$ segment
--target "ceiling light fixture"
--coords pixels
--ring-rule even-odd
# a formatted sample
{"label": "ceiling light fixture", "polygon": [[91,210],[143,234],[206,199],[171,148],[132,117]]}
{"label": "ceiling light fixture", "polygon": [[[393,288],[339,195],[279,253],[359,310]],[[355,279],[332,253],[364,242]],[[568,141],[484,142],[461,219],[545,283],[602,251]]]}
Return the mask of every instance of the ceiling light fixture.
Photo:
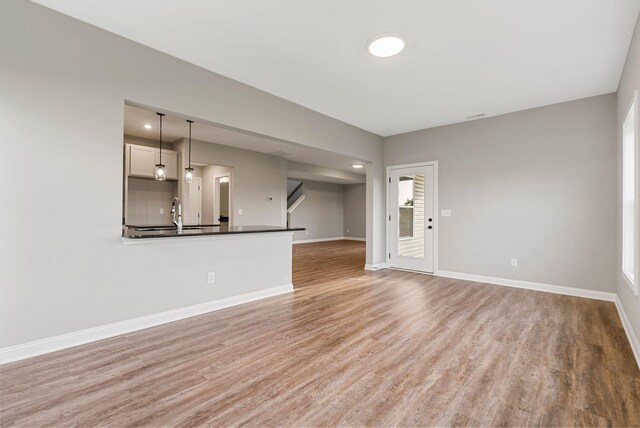
{"label": "ceiling light fixture", "polygon": [[152,126],[149,124],[145,124],[144,127],[146,129],[152,129]]}
{"label": "ceiling light fixture", "polygon": [[352,168],[359,169],[361,169],[365,166],[361,164],[354,164],[353,163]]}
{"label": "ceiling light fixture", "polygon": [[406,42],[404,37],[398,34],[385,33],[371,38],[367,43],[367,49],[370,54],[377,57],[384,58],[390,57],[398,54],[403,51],[406,45]]}
{"label": "ceiling light fixture", "polygon": [[188,156],[188,166],[185,170],[185,179],[186,183],[190,184],[193,182],[194,174],[194,170],[191,166],[191,156],[192,134],[192,125],[194,121],[192,120],[186,120],[189,124],[189,133]]}
{"label": "ceiling light fixture", "polygon": [[154,176],[156,181],[166,181],[166,172],[165,165],[162,164],[162,122],[164,114],[157,112],[159,113],[155,113],[159,116],[159,124],[160,122],[159,131],[159,163],[155,165]]}

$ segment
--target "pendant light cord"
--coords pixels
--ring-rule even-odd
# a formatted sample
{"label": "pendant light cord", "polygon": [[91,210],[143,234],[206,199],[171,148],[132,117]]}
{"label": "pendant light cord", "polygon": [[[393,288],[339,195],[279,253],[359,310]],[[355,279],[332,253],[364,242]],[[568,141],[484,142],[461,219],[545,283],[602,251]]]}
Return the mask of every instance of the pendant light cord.
{"label": "pendant light cord", "polygon": [[192,125],[193,121],[191,120],[187,120],[187,121],[189,124],[189,146],[188,153],[189,157],[188,166],[190,170],[191,168],[191,156],[192,136]]}
{"label": "pendant light cord", "polygon": [[158,113],[160,117],[160,122],[159,133],[160,135],[159,148],[160,153],[159,158],[159,164],[162,165],[162,126],[163,118],[164,114]]}

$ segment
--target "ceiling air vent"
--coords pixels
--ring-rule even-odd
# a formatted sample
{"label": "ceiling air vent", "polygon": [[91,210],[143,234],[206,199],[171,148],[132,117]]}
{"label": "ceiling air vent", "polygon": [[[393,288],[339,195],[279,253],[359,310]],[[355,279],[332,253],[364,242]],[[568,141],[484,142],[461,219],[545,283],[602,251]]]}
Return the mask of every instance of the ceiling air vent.
{"label": "ceiling air vent", "polygon": [[466,119],[468,120],[481,118],[485,116],[485,113],[480,113],[482,114],[471,115],[473,116],[467,116]]}

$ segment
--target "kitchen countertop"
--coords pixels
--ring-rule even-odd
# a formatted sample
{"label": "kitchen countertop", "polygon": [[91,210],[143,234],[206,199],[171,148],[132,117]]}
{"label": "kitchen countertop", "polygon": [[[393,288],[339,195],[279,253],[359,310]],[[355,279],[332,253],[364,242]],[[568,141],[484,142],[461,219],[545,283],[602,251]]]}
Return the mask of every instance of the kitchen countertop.
{"label": "kitchen countertop", "polygon": [[256,225],[244,226],[229,226],[225,224],[214,226],[207,225],[195,226],[184,226],[182,233],[179,234],[174,226],[123,226],[122,238],[135,239],[182,237],[187,237],[217,235],[241,234],[254,233],[285,232],[302,231],[306,228],[289,228],[277,226]]}

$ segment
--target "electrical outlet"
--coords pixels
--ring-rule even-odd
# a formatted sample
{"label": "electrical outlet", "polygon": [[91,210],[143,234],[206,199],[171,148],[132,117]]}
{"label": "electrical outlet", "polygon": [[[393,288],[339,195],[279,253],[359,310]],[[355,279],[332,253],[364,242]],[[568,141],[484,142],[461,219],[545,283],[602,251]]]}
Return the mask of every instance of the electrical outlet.
{"label": "electrical outlet", "polygon": [[208,275],[208,284],[212,284],[215,283],[215,272],[209,272]]}
{"label": "electrical outlet", "polygon": [[518,259],[516,258],[511,258],[511,266],[513,267],[517,267],[518,265]]}
{"label": "electrical outlet", "polygon": [[349,229],[348,227],[346,230],[346,231],[348,234],[350,230]]}
{"label": "electrical outlet", "polygon": [[164,210],[165,209],[161,208],[159,210],[160,215],[163,215],[164,214]]}
{"label": "electrical outlet", "polygon": [[242,215],[243,213],[243,209],[239,208],[238,211],[238,215]]}
{"label": "electrical outlet", "polygon": [[450,217],[451,215],[451,210],[443,210],[445,209],[441,210],[441,216],[444,217]]}

